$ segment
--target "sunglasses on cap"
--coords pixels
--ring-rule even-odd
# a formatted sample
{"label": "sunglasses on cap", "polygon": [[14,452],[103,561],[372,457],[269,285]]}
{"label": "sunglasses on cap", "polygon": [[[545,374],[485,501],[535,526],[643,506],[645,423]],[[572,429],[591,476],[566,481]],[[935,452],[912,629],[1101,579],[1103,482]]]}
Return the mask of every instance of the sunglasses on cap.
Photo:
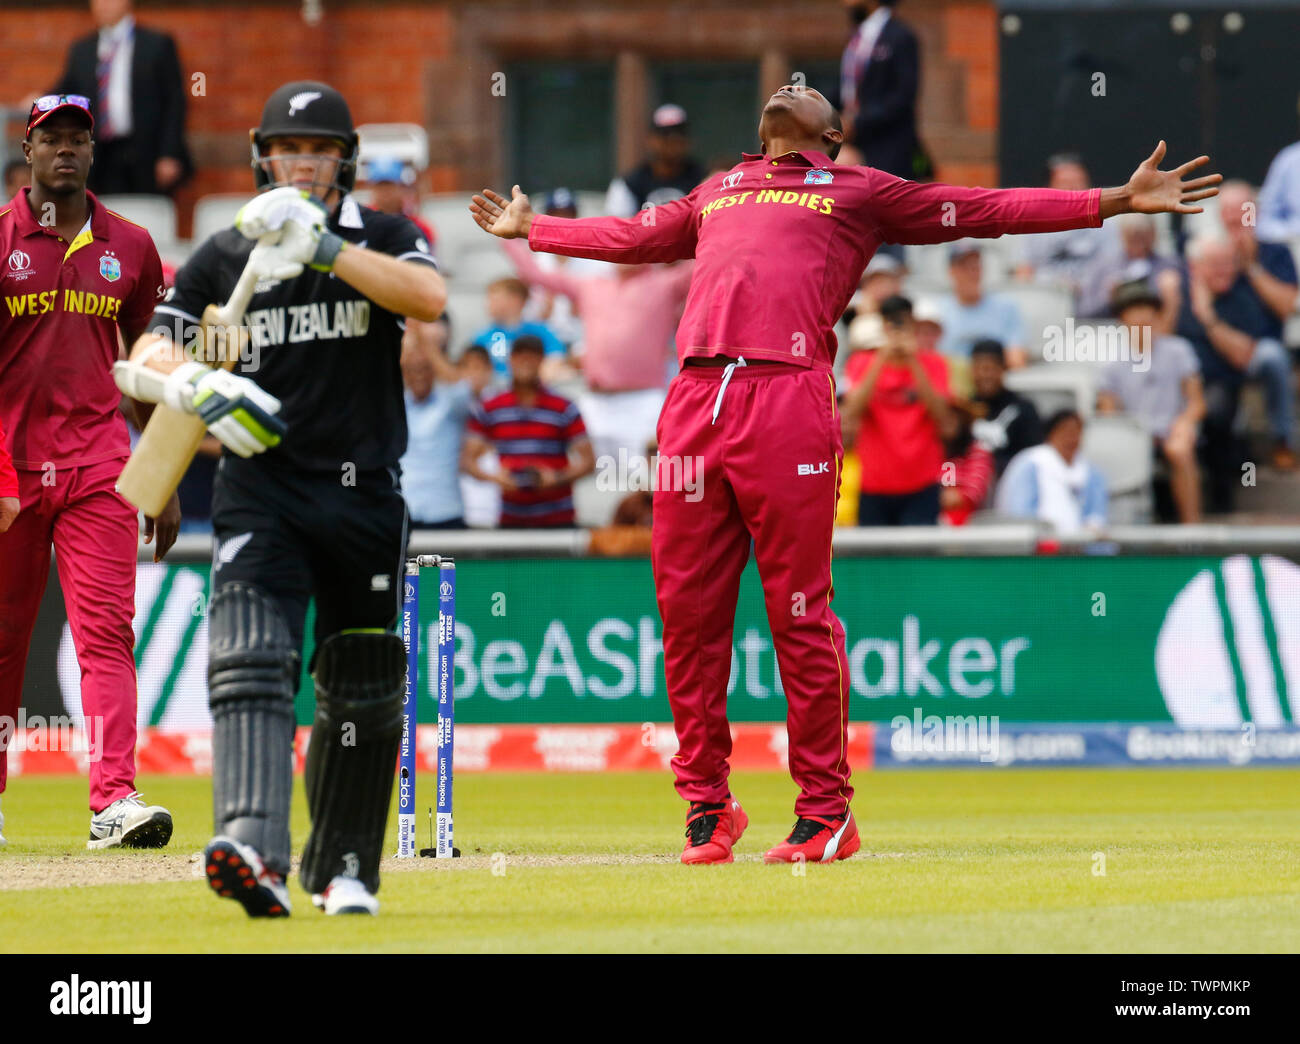
{"label": "sunglasses on cap", "polygon": [[89,97],[73,94],[52,94],[39,97],[33,103],[26,127],[28,137],[33,129],[57,111],[66,108],[73,108],[85,115],[93,130],[94,120],[90,110],[91,104]]}

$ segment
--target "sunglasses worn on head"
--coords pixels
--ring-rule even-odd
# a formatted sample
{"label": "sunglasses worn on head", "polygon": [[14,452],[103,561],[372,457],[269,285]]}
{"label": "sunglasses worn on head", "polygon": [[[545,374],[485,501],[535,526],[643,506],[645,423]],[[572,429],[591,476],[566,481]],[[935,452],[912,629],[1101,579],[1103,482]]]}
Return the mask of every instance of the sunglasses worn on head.
{"label": "sunglasses worn on head", "polygon": [[39,97],[34,101],[28,118],[25,132],[27,136],[55,110],[66,107],[78,109],[87,118],[92,128],[94,122],[90,107],[90,99],[84,95],[62,94],[52,94]]}
{"label": "sunglasses worn on head", "polygon": [[46,112],[63,105],[71,105],[83,108],[89,109],[91,104],[87,96],[65,94],[63,95],[48,95],[37,98],[32,107],[33,113],[40,112]]}

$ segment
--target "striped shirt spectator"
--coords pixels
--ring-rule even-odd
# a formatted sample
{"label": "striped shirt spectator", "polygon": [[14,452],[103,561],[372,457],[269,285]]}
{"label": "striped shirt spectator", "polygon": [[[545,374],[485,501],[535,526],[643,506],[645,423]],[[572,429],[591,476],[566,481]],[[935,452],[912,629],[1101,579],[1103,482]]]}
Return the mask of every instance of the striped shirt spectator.
{"label": "striped shirt spectator", "polygon": [[[497,475],[490,478],[502,486],[501,527],[573,527],[575,519],[572,482],[594,468],[594,457],[579,410],[574,403],[542,386],[535,378],[542,354],[537,338],[521,337],[510,355],[514,381],[510,389],[471,407],[461,468],[476,477],[474,463],[488,445],[496,450],[501,466]],[[579,450],[579,464],[570,465],[569,449]]]}

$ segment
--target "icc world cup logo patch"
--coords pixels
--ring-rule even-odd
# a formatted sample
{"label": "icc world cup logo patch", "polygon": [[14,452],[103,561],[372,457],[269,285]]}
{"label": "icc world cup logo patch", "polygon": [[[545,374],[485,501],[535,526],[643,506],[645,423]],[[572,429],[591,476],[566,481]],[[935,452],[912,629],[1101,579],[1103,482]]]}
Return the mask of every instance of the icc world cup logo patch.
{"label": "icc world cup logo patch", "polygon": [[106,252],[99,260],[99,273],[107,282],[116,282],[121,276],[121,269],[120,262],[112,252]]}

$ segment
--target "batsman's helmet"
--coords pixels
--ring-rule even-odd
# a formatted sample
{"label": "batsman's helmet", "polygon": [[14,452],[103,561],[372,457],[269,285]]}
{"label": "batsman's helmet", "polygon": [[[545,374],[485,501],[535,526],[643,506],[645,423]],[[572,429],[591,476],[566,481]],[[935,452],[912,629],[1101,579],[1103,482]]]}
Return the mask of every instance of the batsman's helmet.
{"label": "batsman's helmet", "polygon": [[312,81],[296,81],[282,85],[271,94],[264,107],[260,125],[250,131],[252,164],[257,189],[262,190],[276,186],[269,160],[265,153],[270,142],[277,137],[294,136],[328,137],[337,140],[343,148],[343,157],[335,162],[331,180],[316,187],[312,194],[323,196],[332,188],[343,194],[349,192],[355,183],[358,154],[358,139],[347,102],[340,92],[324,83]]}

